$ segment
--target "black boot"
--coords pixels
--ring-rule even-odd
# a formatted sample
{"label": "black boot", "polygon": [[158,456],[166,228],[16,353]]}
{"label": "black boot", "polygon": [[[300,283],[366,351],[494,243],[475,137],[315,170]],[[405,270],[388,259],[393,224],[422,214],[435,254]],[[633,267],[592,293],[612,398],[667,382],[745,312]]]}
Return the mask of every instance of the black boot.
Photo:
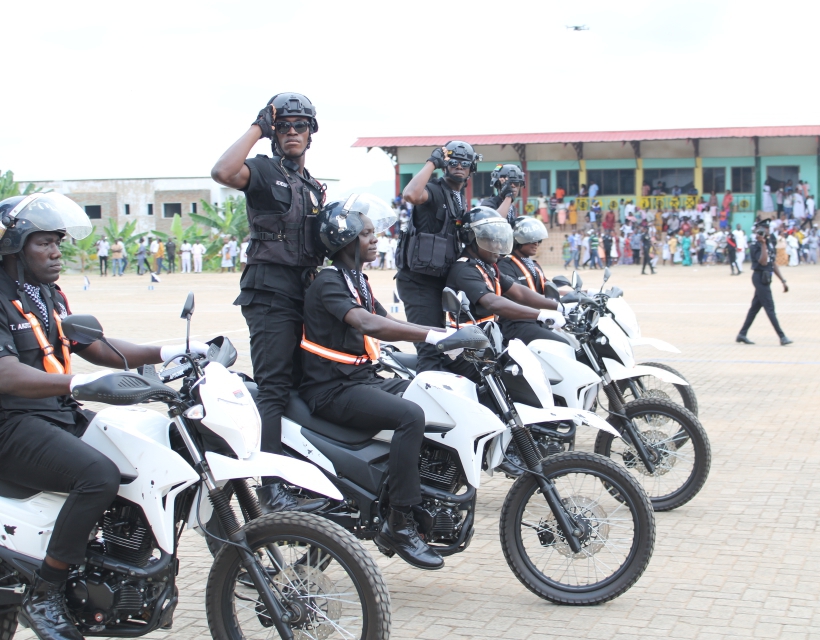
{"label": "black boot", "polygon": [[416,523],[411,513],[407,513],[391,508],[390,514],[374,541],[383,550],[396,553],[407,563],[417,568],[428,570],[435,570],[444,567],[444,560],[418,536]]}
{"label": "black boot", "polygon": [[274,482],[269,484],[257,487],[256,492],[262,512],[265,514],[287,511],[312,512],[318,510],[328,502],[323,499],[298,499],[282,482]]}
{"label": "black boot", "polygon": [[46,638],[50,640],[83,640],[83,636],[79,632],[66,608],[65,595],[65,581],[58,583],[47,582],[40,577],[39,572],[35,572],[35,580],[26,594],[23,603],[22,609],[19,614],[22,623],[27,626],[40,638]]}
{"label": "black boot", "polygon": [[736,338],[736,342],[740,343],[749,344],[754,344],[754,342],[747,338],[746,334],[739,333]]}

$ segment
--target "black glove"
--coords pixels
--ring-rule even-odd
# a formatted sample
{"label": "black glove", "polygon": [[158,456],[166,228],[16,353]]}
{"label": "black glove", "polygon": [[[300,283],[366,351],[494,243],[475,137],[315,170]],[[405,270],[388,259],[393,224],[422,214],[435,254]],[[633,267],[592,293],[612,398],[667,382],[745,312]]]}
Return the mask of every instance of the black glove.
{"label": "black glove", "polygon": [[262,132],[262,137],[265,138],[272,139],[274,133],[273,126],[273,120],[274,116],[273,112],[275,108],[271,105],[268,105],[259,112],[256,120],[252,124],[258,125]]}
{"label": "black glove", "polygon": [[513,191],[513,187],[512,183],[508,179],[502,186],[499,192],[499,197],[503,200],[509,197],[512,201],[514,198]]}
{"label": "black glove", "polygon": [[445,150],[441,148],[437,148],[433,150],[428,161],[433,163],[436,169],[444,170],[446,166],[448,158],[445,154]]}

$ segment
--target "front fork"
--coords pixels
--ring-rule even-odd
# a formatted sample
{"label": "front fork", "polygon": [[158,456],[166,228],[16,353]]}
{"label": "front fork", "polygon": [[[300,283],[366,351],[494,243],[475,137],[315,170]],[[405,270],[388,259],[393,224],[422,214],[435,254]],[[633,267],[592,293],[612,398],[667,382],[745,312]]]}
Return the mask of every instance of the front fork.
{"label": "front fork", "polygon": [[547,502],[566,541],[573,553],[579,553],[582,548],[580,538],[583,534],[583,530],[568,511],[562,500],[554,483],[543,475],[542,460],[531,432],[524,426],[520,417],[512,404],[508,402],[506,395],[502,390],[492,375],[487,375],[485,380],[507,425],[511,430],[512,437],[524,462],[533,475]]}
{"label": "front fork", "polygon": [[268,576],[256,554],[248,547],[246,533],[237,520],[228,496],[222,488],[218,487],[207,462],[201,454],[197,445],[193,440],[181,413],[173,410],[171,415],[203,481],[208,489],[208,496],[229,540],[234,543],[243,566],[254,585],[278,633],[283,640],[294,640],[294,635],[289,623],[292,618],[291,613],[284,608],[275,595]]}
{"label": "front fork", "polygon": [[591,366],[600,377],[603,384],[604,391],[608,399],[610,412],[619,417],[623,433],[635,449],[639,458],[650,475],[655,472],[655,456],[647,447],[634,422],[626,415],[622,395],[616,384],[607,371],[602,370],[598,363],[597,357],[587,342],[583,342],[581,346],[584,351]]}

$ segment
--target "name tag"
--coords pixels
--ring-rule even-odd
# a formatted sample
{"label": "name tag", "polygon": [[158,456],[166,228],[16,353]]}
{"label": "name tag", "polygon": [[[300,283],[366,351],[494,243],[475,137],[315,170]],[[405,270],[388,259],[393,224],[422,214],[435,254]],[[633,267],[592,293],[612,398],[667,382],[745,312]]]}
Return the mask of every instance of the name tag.
{"label": "name tag", "polygon": [[13,331],[26,330],[31,329],[31,324],[27,322],[26,323],[22,323],[12,324],[10,326],[11,331]]}
{"label": "name tag", "polygon": [[275,183],[278,187],[279,186],[287,188],[290,186],[288,184],[279,180],[276,180]]}

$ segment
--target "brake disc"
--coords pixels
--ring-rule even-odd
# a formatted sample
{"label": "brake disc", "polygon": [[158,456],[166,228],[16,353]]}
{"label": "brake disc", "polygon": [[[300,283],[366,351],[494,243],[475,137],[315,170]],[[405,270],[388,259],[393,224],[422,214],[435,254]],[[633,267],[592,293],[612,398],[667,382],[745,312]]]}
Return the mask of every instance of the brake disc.
{"label": "brake disc", "polygon": [[609,534],[608,514],[598,502],[584,496],[570,496],[562,500],[565,507],[574,517],[583,530],[580,541],[582,549],[579,553],[573,553],[560,530],[553,515],[540,521],[537,533],[542,546],[552,546],[562,555],[569,558],[580,559],[593,555],[605,547]]}
{"label": "brake disc", "polygon": [[335,633],[339,626],[339,621],[342,615],[342,597],[337,591],[336,585],[317,567],[301,565],[291,565],[285,569],[277,579],[283,587],[282,592],[292,613],[296,614],[296,619],[291,622],[295,638],[299,640],[325,639]]}
{"label": "brake disc", "polygon": [[641,431],[640,434],[645,443],[656,453],[657,457],[654,463],[655,469],[654,473],[650,473],[642,462],[633,446],[628,444],[624,443],[623,462],[628,469],[633,469],[645,476],[655,477],[668,473],[677,461],[677,456],[673,455],[677,450],[675,443],[670,439],[667,433],[657,429],[650,429],[645,431]]}

